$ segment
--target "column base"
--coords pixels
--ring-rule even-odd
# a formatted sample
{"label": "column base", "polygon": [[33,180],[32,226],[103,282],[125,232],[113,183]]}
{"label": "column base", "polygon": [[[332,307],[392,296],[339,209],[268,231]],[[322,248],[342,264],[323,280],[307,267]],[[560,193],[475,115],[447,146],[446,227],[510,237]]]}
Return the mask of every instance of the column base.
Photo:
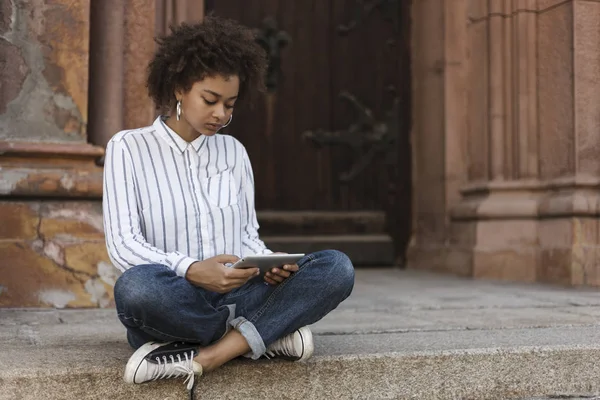
{"label": "column base", "polygon": [[597,189],[600,185],[599,180],[581,177],[547,182],[514,182],[473,186],[463,190],[463,200],[451,210],[449,236],[444,243],[414,240],[408,251],[409,267],[441,271],[475,278],[526,282],[539,282],[566,285],[600,286],[600,194]]}
{"label": "column base", "polygon": [[0,266],[0,307],[114,307],[112,287],[118,275],[107,256],[102,219],[102,181],[103,169],[96,165],[96,159],[104,154],[103,149],[86,144],[70,144],[11,142],[0,142],[0,222],[0,252],[2,259]]}
{"label": "column base", "polygon": [[50,307],[54,308],[75,307],[114,307],[112,288],[119,274],[108,258],[103,230],[101,201],[74,200],[62,201],[16,201],[0,200],[0,252],[2,259],[0,266],[0,307]]}

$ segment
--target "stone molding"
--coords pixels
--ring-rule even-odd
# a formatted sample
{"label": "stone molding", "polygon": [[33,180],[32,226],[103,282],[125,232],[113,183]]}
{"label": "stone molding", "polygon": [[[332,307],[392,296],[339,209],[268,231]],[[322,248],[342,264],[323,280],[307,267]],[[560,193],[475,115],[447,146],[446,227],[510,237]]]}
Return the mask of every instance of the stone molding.
{"label": "stone molding", "polygon": [[488,182],[473,182],[466,185],[461,189],[463,200],[451,209],[450,214],[453,221],[459,221],[485,219],[497,219],[548,218],[585,216],[589,217],[600,216],[600,177],[580,176],[558,178],[544,181],[532,179],[528,180]]}
{"label": "stone molding", "polygon": [[103,148],[84,143],[76,144],[54,143],[35,143],[8,141],[0,141],[0,197],[14,197],[37,198],[51,197],[97,199],[102,199],[103,168],[97,165],[97,160],[105,154]]}

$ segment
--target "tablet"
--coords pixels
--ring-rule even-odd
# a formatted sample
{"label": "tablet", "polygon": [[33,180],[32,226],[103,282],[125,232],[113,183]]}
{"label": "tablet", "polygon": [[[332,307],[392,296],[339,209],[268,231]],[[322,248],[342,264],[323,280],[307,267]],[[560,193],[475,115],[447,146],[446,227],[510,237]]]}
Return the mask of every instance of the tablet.
{"label": "tablet", "polygon": [[258,267],[263,272],[269,271],[273,268],[282,266],[288,264],[296,264],[299,260],[303,258],[305,254],[269,254],[267,255],[257,255],[247,256],[241,259],[231,266],[234,268],[251,268]]}

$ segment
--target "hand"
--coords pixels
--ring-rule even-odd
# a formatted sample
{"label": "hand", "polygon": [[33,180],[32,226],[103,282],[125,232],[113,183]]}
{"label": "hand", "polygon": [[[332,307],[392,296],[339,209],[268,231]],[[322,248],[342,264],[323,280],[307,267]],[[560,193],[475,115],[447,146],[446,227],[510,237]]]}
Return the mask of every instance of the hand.
{"label": "hand", "polygon": [[226,293],[245,284],[248,280],[260,274],[258,268],[235,269],[226,267],[224,263],[234,263],[240,259],[232,255],[220,255],[196,262],[191,265],[186,274],[186,279],[195,285],[203,288],[209,291],[220,293]]}
{"label": "hand", "polygon": [[[278,285],[290,276],[294,272],[298,271],[299,268],[297,264],[291,265],[285,265],[280,268],[274,268],[270,271],[265,274],[264,278],[265,282],[266,282],[272,285]],[[284,253],[274,253],[277,254],[286,254]]]}

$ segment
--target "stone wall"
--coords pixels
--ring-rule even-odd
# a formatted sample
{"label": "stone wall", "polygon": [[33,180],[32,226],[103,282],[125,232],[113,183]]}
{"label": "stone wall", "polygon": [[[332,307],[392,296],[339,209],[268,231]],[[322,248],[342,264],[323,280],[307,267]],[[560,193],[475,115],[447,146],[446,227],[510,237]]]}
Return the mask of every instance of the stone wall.
{"label": "stone wall", "polygon": [[[600,46],[600,2],[584,0],[497,0],[424,0],[413,4],[415,26],[414,45],[415,88],[414,99],[415,207],[415,230],[410,252],[411,265],[416,268],[430,268],[481,278],[548,282],[571,285],[600,285],[600,228],[598,224],[600,175]],[[434,42],[440,45],[421,51],[415,49]],[[426,114],[439,117],[426,119]]]}
{"label": "stone wall", "polygon": [[[163,31],[168,23],[202,18],[203,1],[143,0],[98,0],[91,9],[90,0],[2,0],[0,6],[0,164],[0,307],[114,307],[112,287],[118,275],[108,258],[103,234],[101,200],[103,170],[99,161],[104,153],[103,145],[118,130],[148,125],[155,118],[155,110],[145,88],[145,66],[155,50],[154,35]],[[122,21],[118,36],[110,24],[106,23],[107,18]],[[95,132],[89,128],[91,118],[94,122]]]}
{"label": "stone wall", "polygon": [[111,306],[115,269],[109,264],[104,244],[101,215],[102,169],[94,163],[103,153],[103,149],[87,143],[88,94],[90,6],[89,0],[7,0],[0,3],[0,81],[3,88],[0,98],[0,226],[0,307],[34,307],[41,306],[64,307]]}
{"label": "stone wall", "polygon": [[0,213],[3,223],[0,227],[0,252],[3,258],[1,268],[0,307],[14,306],[25,307],[51,306],[61,308],[66,306],[73,307],[105,307],[113,305],[112,288],[117,277],[117,271],[107,259],[101,216],[101,204],[96,201],[42,201],[10,202],[0,202]]}

